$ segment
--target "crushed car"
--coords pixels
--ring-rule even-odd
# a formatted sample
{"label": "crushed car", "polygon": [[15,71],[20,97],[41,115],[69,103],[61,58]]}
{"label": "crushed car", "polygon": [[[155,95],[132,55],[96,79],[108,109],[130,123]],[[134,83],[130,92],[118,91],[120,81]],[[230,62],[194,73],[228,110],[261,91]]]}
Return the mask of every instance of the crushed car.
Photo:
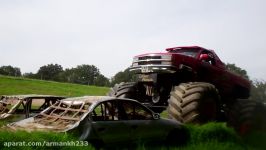
{"label": "crushed car", "polygon": [[183,134],[184,129],[181,123],[178,121],[160,118],[160,115],[154,112],[140,103],[134,100],[128,99],[103,96],[87,96],[83,97],[69,98],[58,101],[37,115],[33,117],[6,125],[10,130],[44,131],[67,132],[72,134],[80,139],[92,143],[94,146],[115,143],[124,143],[129,141],[133,142],[146,141],[162,141],[164,140],[170,143],[173,142],[177,143],[180,140],[184,139]]}
{"label": "crushed car", "polygon": [[61,96],[43,95],[2,95],[0,101],[0,120],[4,120],[8,122],[16,121],[34,116],[48,107],[53,104],[60,100],[66,98]]}

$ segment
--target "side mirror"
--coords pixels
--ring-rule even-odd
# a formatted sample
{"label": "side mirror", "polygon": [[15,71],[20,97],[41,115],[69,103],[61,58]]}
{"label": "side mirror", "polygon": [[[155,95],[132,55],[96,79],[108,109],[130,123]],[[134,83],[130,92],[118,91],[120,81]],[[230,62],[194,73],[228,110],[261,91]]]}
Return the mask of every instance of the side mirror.
{"label": "side mirror", "polygon": [[207,54],[201,54],[199,59],[202,60],[209,60],[209,55]]}
{"label": "side mirror", "polygon": [[156,112],[153,116],[154,119],[156,120],[160,119],[160,115],[157,113]]}

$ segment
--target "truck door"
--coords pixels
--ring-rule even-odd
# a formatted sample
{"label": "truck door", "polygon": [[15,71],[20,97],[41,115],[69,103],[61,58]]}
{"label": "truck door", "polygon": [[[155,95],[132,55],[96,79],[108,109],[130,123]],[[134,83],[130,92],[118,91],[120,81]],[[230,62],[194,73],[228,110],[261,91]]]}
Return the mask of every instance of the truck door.
{"label": "truck door", "polygon": [[200,79],[205,82],[209,82],[215,85],[219,90],[219,92],[227,92],[223,90],[230,89],[230,82],[229,76],[226,72],[224,68],[218,67],[218,63],[220,63],[212,52],[208,51],[202,51],[200,57],[202,56],[206,58],[199,58],[200,63],[199,64],[199,69],[198,74]]}

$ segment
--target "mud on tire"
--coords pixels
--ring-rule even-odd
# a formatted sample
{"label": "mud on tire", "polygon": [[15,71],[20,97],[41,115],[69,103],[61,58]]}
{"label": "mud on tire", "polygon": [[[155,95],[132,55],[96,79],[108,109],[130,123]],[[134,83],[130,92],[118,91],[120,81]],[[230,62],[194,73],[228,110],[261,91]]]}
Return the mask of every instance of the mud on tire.
{"label": "mud on tire", "polygon": [[170,119],[174,119],[179,121],[183,123],[199,123],[199,124],[208,122],[209,121],[214,121],[217,117],[217,113],[218,115],[219,108],[218,104],[220,100],[220,97],[217,90],[214,85],[208,83],[200,82],[193,82],[191,83],[183,83],[178,86],[174,87],[174,89],[171,93],[167,110]]}
{"label": "mud on tire", "polygon": [[265,105],[257,101],[244,99],[238,99],[236,102],[229,107],[228,116],[228,120],[227,124],[229,127],[233,127],[238,134],[242,135],[246,135],[255,131],[255,132],[262,131],[266,131],[266,117],[265,119],[266,110]]}

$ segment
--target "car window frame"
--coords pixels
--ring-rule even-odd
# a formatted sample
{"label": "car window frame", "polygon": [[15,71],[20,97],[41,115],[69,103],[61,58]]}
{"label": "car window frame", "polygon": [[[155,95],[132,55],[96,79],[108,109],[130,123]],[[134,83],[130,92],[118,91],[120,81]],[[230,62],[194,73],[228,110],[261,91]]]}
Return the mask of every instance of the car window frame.
{"label": "car window frame", "polygon": [[146,112],[148,112],[149,115],[150,113],[150,118],[144,119],[126,119],[129,120],[155,120],[154,116],[154,112],[152,111],[148,108],[143,105],[142,104],[135,101],[131,101],[123,100],[121,101],[120,99],[120,104],[121,102],[124,103],[128,103],[133,104],[135,113],[136,113],[136,107],[138,107],[142,109]]}
{"label": "car window frame", "polygon": [[[111,100],[100,102],[93,107],[90,113],[90,117],[88,117],[90,121],[96,122],[99,121],[122,121],[139,120],[157,120],[154,117],[154,112],[145,106],[140,103],[139,103],[135,101],[126,100],[122,99],[113,99],[115,100]],[[121,109],[121,103],[129,103],[133,105],[134,107],[134,109],[137,107],[139,107],[149,114],[150,116],[150,118],[146,119],[121,119],[119,116],[122,110]],[[112,106],[110,107],[114,107],[113,104],[116,103],[116,107],[118,108],[118,114],[117,119],[114,118],[114,115],[110,116],[113,118],[111,119],[107,119],[107,112],[106,108],[105,104],[109,102],[111,102]],[[97,116],[94,116],[95,108],[96,110],[99,106],[101,110],[100,115],[98,114],[95,115]],[[103,118],[100,120],[94,118],[100,118],[99,116],[100,116]],[[104,106],[105,108],[101,108]]]}

